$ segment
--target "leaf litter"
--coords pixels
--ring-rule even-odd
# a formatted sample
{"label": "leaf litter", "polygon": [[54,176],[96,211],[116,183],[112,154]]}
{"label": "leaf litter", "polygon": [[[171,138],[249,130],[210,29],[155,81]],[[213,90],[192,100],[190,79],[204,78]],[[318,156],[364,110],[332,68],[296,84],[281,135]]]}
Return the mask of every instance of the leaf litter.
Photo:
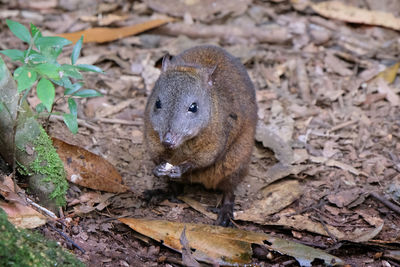
{"label": "leaf litter", "polygon": [[[133,266],[182,263],[182,256],[155,242],[140,236],[113,219],[122,217],[170,220],[177,223],[194,223],[213,224],[215,216],[209,209],[218,206],[218,196],[195,185],[187,186],[181,199],[188,204],[165,202],[159,205],[150,206],[140,198],[144,190],[165,187],[166,181],[153,178],[151,171],[153,167],[146,152],[141,135],[146,98],[159,74],[158,64],[166,51],[175,54],[193,45],[208,43],[222,46],[239,58],[246,66],[257,91],[259,125],[249,174],[237,189],[235,212],[237,226],[247,231],[268,232],[285,240],[298,242],[327,250],[348,264],[382,266],[398,261],[396,254],[400,247],[396,239],[400,233],[399,214],[371,195],[373,191],[394,206],[398,200],[399,152],[398,96],[399,92],[397,31],[389,30],[397,27],[389,15],[394,9],[392,1],[358,1],[341,4],[312,3],[308,1],[255,1],[235,1],[236,5],[223,6],[220,13],[207,8],[194,12],[184,5],[195,5],[197,1],[181,1],[178,6],[168,1],[103,2],[91,5],[53,2],[45,7],[8,3],[0,7],[0,13],[28,25],[34,17],[35,24],[53,34],[79,31],[97,27],[103,23],[114,30],[159,18],[157,13],[182,18],[141,34],[103,43],[86,43],[82,50],[82,58],[101,67],[107,74],[86,75],[87,87],[98,89],[106,96],[100,99],[80,99],[82,110],[78,112],[81,127],[77,135],[71,135],[57,119],[50,124],[51,134],[107,159],[122,177],[115,180],[112,175],[97,176],[92,189],[74,185],[69,189],[65,233],[86,250],[86,254],[73,250],[84,262],[92,264]],[[260,265],[280,264],[294,260],[288,256],[272,254],[261,259],[252,255],[251,262]],[[1,48],[25,48],[3,29]],[[71,249],[53,230],[43,225],[40,231]],[[130,192],[116,194],[96,191],[107,189],[110,180],[115,182],[119,192],[131,188]],[[384,11],[385,22],[373,23],[367,19],[380,15]],[[56,111],[65,111],[68,107],[61,100],[55,107]],[[344,12],[316,8],[334,5]],[[186,235],[189,247],[197,244],[191,240],[187,228]],[[20,6],[31,8],[31,15],[21,12]],[[363,16],[345,17],[349,10]],[[177,233],[177,243],[182,233],[183,226]],[[291,252],[304,253],[296,246]],[[8,203],[17,202],[10,194]],[[375,257],[378,250],[385,252],[379,257]],[[365,10],[374,14],[365,18]],[[86,162],[78,157],[82,167]],[[6,10],[17,10],[15,14]],[[303,265],[311,263],[299,261]]]}

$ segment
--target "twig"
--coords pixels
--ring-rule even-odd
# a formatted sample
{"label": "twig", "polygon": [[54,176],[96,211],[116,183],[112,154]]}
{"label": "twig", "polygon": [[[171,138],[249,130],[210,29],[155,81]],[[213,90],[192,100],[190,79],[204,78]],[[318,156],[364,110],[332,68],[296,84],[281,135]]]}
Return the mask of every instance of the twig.
{"label": "twig", "polygon": [[391,202],[382,196],[375,192],[371,192],[370,195],[374,198],[378,200],[388,207],[389,208],[398,214],[400,214],[400,207]]}
{"label": "twig", "polygon": [[333,132],[341,129],[356,123],[359,121],[357,120],[350,120],[332,127],[330,130],[330,132]]}
{"label": "twig", "polygon": [[343,244],[343,242],[339,242],[330,247],[325,249],[325,252],[329,252],[331,251],[338,250]]}
{"label": "twig", "polygon": [[81,251],[83,253],[85,253],[85,250],[78,245],[69,237],[63,232],[60,230],[59,230],[51,224],[48,223],[48,224],[51,228],[57,232],[69,242],[75,247]]}
{"label": "twig", "polygon": [[[96,132],[100,130],[100,128],[96,126],[91,125],[87,122],[86,121],[81,119],[77,119],[78,125],[85,127],[92,130]],[[55,120],[59,121],[63,121],[63,117],[59,115],[53,115],[50,117],[50,121],[55,121]]]}
{"label": "twig", "polygon": [[325,222],[320,214],[320,211],[315,208],[312,209],[315,210],[317,214],[317,218],[322,225],[324,229],[331,239],[336,243],[337,243],[337,238],[329,231],[328,227],[327,227]]}
{"label": "twig", "polygon": [[34,202],[30,199],[27,197],[25,197],[27,203],[39,210],[46,214],[48,216],[54,219],[58,219],[58,218],[54,213],[47,209]]}
{"label": "twig", "polygon": [[133,120],[131,121],[119,119],[105,118],[95,118],[91,120],[94,122],[99,122],[115,124],[131,125],[135,126],[139,126],[143,125],[143,121],[137,121]]}

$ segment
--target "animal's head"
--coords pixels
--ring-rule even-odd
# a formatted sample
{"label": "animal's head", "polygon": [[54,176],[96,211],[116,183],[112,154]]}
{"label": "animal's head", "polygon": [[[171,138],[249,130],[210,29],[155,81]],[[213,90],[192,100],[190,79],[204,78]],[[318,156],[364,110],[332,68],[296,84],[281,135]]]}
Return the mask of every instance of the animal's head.
{"label": "animal's head", "polygon": [[212,84],[212,75],[215,69],[186,65],[178,60],[167,55],[163,58],[162,67],[162,72],[153,89],[147,104],[147,109],[153,129],[159,134],[160,141],[167,149],[174,149],[178,147],[186,141],[196,137],[210,123],[212,102],[211,96]]}

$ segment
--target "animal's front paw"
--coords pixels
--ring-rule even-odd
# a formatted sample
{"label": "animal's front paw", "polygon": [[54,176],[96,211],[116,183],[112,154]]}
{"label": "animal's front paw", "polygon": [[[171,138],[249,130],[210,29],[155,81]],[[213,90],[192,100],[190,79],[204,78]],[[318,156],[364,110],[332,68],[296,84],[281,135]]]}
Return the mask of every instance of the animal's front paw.
{"label": "animal's front paw", "polygon": [[182,174],[182,171],[180,167],[179,166],[175,166],[167,162],[165,163],[163,163],[155,167],[154,171],[153,169],[153,174],[158,177],[161,177],[168,176],[168,177],[176,179],[181,178]]}
{"label": "animal's front paw", "polygon": [[168,176],[170,169],[174,166],[166,162],[161,164],[160,164],[155,167],[153,171],[153,174],[158,177]]}
{"label": "animal's front paw", "polygon": [[173,166],[170,170],[168,176],[169,177],[174,179],[178,179],[182,177],[182,171],[180,167],[178,166]]}

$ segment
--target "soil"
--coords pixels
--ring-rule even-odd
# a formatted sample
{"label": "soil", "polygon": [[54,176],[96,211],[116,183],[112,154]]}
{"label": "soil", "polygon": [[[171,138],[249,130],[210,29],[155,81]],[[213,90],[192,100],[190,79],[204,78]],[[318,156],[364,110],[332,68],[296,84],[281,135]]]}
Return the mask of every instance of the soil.
{"label": "soil", "polygon": [[[182,255],[136,232],[115,219],[128,217],[210,224],[215,222],[185,203],[174,203],[167,200],[156,204],[147,203],[142,197],[145,190],[165,187],[166,182],[152,175],[153,164],[147,155],[142,136],[144,107],[150,91],[159,74],[160,61],[165,53],[176,54],[188,47],[205,43],[219,45],[241,59],[255,85],[259,110],[259,127],[249,173],[237,190],[236,227],[257,232],[262,232],[322,249],[341,258],[350,266],[399,266],[399,258],[387,257],[389,251],[400,249],[400,214],[373,196],[380,196],[399,208],[400,182],[400,104],[399,97],[400,79],[373,81],[377,74],[397,62],[400,51],[398,31],[383,27],[352,23],[322,17],[309,7],[303,9],[290,1],[238,1],[233,7],[218,1],[214,7],[185,12],[177,1],[90,1],[46,1],[41,6],[33,1],[20,0],[12,2],[0,1],[0,49],[25,49],[24,45],[6,28],[5,17],[27,24],[33,23],[49,35],[101,26],[120,27],[150,20],[158,16],[174,16],[178,21],[141,34],[105,43],[86,43],[82,50],[83,61],[101,67],[106,74],[85,74],[85,87],[99,90],[104,97],[79,100],[78,118],[83,120],[76,135],[71,134],[61,120],[51,120],[49,134],[101,156],[116,167],[130,191],[112,195],[71,184],[68,194],[68,205],[63,211],[66,223],[54,225],[75,243],[75,246],[47,224],[37,230],[68,249],[89,266],[181,266]],[[197,185],[186,185],[185,194],[208,207],[216,207],[221,196],[218,192],[207,191]],[[267,255],[263,251],[252,263],[262,266],[300,266],[293,258],[273,252]],[[350,3],[359,7],[389,12],[397,10],[393,1],[379,1],[380,5],[369,1],[355,0]],[[312,223],[334,227],[347,238],[338,238],[330,231],[321,234],[306,227]],[[280,216],[289,213],[303,215],[304,222],[275,223]],[[289,202],[263,202],[267,197],[262,190],[275,185],[278,198]],[[383,224],[382,229],[360,243],[352,237],[376,230]],[[67,103],[59,101],[56,111],[67,111]],[[33,94],[27,99],[32,107],[40,102]],[[283,189],[279,186],[297,180],[295,188]],[[83,198],[95,199],[103,195],[103,199],[88,205]],[[73,49],[68,48],[60,57],[66,61]],[[19,64],[6,61],[11,71]],[[104,18],[114,14],[115,20],[111,23]],[[62,89],[57,87],[57,95],[62,96]],[[253,208],[253,215],[243,212]],[[271,35],[263,37],[257,30]],[[225,32],[238,27],[241,31]],[[285,199],[292,193],[290,200]]]}

